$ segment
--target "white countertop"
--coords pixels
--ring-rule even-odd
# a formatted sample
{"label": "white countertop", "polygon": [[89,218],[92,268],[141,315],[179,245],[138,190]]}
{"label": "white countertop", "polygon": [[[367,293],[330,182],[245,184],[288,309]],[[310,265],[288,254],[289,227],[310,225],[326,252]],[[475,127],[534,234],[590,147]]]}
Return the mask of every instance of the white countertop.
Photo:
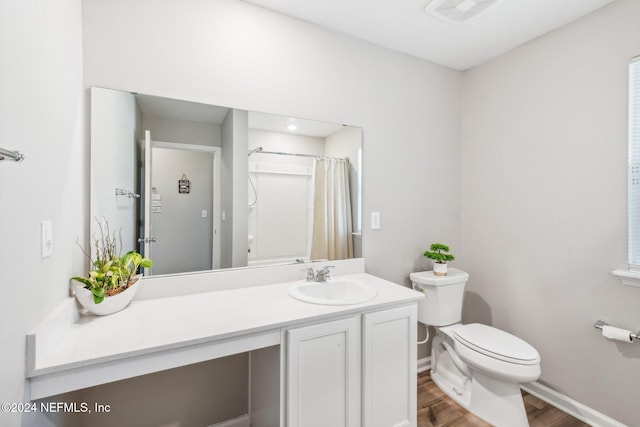
{"label": "white countertop", "polygon": [[47,345],[34,344],[28,355],[28,377],[35,378],[52,374],[60,375],[79,368],[145,355],[269,331],[300,324],[379,309],[388,306],[411,303],[423,299],[423,294],[365,273],[357,273],[339,277],[361,281],[376,289],[377,295],[374,299],[360,304],[340,306],[318,305],[299,301],[289,296],[288,289],[292,282],[214,291],[152,299],[135,300],[123,311],[107,316],[80,316],[63,330],[58,332],[55,338],[43,336],[51,331],[52,327],[40,327],[30,337],[32,343],[42,342]]}

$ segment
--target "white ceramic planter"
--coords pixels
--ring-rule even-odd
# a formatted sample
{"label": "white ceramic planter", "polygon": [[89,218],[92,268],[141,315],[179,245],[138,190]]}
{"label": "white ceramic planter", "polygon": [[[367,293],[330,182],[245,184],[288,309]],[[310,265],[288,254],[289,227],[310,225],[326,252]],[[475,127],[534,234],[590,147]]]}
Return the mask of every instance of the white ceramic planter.
{"label": "white ceramic planter", "polygon": [[447,274],[447,265],[446,263],[442,263],[434,262],[433,265],[433,269],[434,275],[439,276],[446,276]]}
{"label": "white ceramic planter", "polygon": [[124,291],[114,296],[106,297],[100,304],[94,304],[93,295],[90,290],[86,289],[79,285],[75,290],[76,298],[83,307],[91,313],[97,315],[107,315],[115,313],[122,310],[131,302],[138,290],[141,278],[139,278],[136,282]]}

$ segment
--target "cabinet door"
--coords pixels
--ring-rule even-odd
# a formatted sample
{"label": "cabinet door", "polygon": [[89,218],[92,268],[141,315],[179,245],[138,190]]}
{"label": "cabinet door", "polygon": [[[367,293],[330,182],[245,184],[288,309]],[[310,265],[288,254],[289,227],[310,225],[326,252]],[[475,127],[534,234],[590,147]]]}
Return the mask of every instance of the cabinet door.
{"label": "cabinet door", "polygon": [[360,355],[361,340],[359,316],[300,328],[292,329],[287,332],[287,404],[286,411],[287,427],[359,427],[361,418],[361,362]]}
{"label": "cabinet door", "polygon": [[417,339],[417,309],[415,304],[408,306],[363,315],[363,427],[416,427],[417,363],[416,345]]}

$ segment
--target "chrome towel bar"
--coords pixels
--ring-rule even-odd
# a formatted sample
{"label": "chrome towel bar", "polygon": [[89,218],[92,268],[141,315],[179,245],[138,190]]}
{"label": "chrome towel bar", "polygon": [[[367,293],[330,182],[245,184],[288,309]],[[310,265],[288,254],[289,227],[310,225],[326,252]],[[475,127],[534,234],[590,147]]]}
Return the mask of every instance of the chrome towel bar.
{"label": "chrome towel bar", "polygon": [[10,159],[19,162],[19,161],[23,161],[25,157],[23,153],[19,151],[13,151],[0,148],[0,160]]}

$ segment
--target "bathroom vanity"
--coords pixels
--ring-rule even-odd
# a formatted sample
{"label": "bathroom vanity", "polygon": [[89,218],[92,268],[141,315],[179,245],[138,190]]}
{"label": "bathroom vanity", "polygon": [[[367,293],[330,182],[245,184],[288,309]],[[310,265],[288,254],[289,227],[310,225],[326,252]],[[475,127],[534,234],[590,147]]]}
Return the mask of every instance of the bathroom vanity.
{"label": "bathroom vanity", "polygon": [[[31,383],[31,398],[35,400],[89,387],[250,351],[250,406],[248,415],[252,427],[271,426],[303,427],[322,426],[416,426],[416,304],[424,294],[364,273],[364,259],[330,262],[336,266],[332,280],[357,283],[375,292],[365,302],[344,304],[341,300],[321,304],[301,301],[290,295],[290,290],[304,280],[300,265],[281,266],[146,279],[131,305],[119,313],[103,317],[81,316],[73,298],[66,301],[27,338],[27,375]],[[320,282],[310,286],[327,286]]]}

